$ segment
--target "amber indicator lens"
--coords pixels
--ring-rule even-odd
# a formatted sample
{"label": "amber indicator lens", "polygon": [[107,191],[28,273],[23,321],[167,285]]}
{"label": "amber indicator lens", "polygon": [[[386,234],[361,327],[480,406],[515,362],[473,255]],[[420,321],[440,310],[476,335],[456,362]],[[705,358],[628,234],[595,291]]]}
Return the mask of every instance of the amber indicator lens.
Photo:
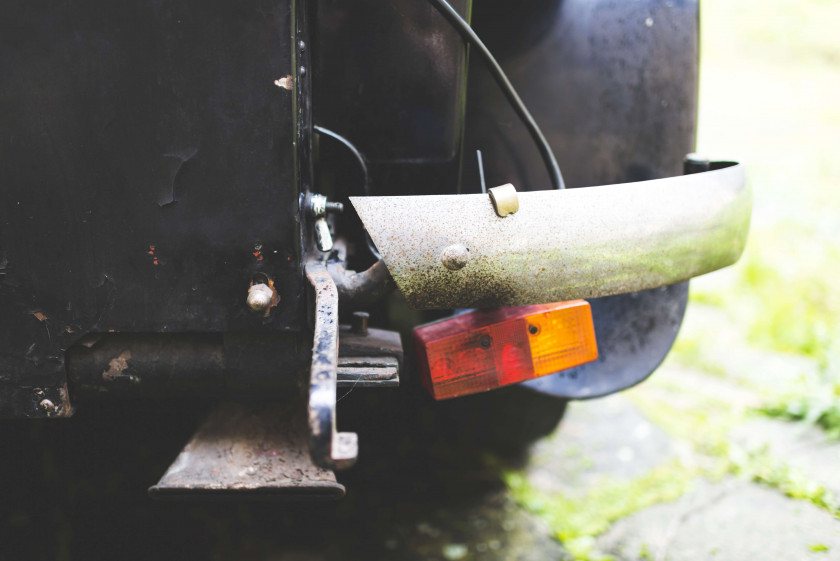
{"label": "amber indicator lens", "polygon": [[414,331],[414,339],[422,382],[434,398],[440,400],[489,390],[558,372],[596,360],[598,355],[591,309],[587,301],[578,300],[558,303],[475,311],[418,327]]}

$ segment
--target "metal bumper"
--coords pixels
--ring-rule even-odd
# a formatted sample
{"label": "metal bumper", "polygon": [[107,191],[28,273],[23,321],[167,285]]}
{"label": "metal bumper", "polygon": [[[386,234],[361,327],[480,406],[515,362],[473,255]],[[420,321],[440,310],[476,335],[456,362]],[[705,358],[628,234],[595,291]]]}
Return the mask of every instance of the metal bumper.
{"label": "metal bumper", "polygon": [[608,296],[669,285],[731,265],[739,258],[745,246],[753,200],[741,164],[718,161],[707,172],[650,181],[557,191],[519,192],[519,211],[503,218],[497,215],[489,197],[482,194],[397,197],[356,197],[351,200],[396,283],[412,307],[419,309],[509,306]]}

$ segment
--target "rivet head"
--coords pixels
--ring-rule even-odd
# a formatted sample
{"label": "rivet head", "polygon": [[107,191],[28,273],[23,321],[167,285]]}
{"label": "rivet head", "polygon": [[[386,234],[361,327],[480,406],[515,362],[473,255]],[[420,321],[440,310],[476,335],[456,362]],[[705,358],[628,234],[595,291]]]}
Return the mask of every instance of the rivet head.
{"label": "rivet head", "polygon": [[464,246],[460,244],[454,244],[445,248],[441,254],[441,263],[448,269],[454,271],[462,269],[467,263],[469,259],[469,250]]}

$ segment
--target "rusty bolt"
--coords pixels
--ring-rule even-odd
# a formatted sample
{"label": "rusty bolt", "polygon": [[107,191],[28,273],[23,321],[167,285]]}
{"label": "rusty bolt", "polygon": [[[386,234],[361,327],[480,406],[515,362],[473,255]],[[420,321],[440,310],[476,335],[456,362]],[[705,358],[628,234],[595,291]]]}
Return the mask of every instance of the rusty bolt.
{"label": "rusty bolt", "polygon": [[262,283],[258,283],[252,285],[249,289],[247,299],[247,304],[252,311],[257,312],[265,312],[270,306],[274,295],[273,290],[267,285]]}
{"label": "rusty bolt", "polygon": [[338,214],[342,213],[344,209],[344,205],[339,202],[332,202],[328,201],[325,205],[325,209],[326,213],[331,213]]}
{"label": "rusty bolt", "polygon": [[368,327],[369,313],[362,311],[356,311],[352,313],[351,325],[351,329],[354,333],[365,336],[368,335]]}
{"label": "rusty bolt", "polygon": [[40,409],[48,415],[52,415],[57,412],[57,408],[51,400],[47,399],[43,399],[39,404]]}
{"label": "rusty bolt", "polygon": [[462,269],[466,265],[469,258],[469,250],[464,246],[460,244],[454,244],[445,248],[441,254],[441,263],[448,269],[454,271]]}
{"label": "rusty bolt", "polygon": [[309,199],[307,209],[311,216],[318,218],[326,216],[327,213],[338,214],[343,213],[344,207],[343,203],[328,201],[326,196],[318,194],[312,194]]}

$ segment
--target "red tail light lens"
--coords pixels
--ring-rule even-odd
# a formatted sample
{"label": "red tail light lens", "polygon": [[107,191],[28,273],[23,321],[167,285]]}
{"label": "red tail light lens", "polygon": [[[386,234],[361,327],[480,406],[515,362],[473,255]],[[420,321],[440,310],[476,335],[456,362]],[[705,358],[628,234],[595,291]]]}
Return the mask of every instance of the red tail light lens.
{"label": "red tail light lens", "polygon": [[475,311],[418,327],[414,331],[414,340],[423,384],[435,399],[445,399],[488,390],[554,373],[596,360],[598,355],[591,310],[588,302],[579,300],[550,304]]}

